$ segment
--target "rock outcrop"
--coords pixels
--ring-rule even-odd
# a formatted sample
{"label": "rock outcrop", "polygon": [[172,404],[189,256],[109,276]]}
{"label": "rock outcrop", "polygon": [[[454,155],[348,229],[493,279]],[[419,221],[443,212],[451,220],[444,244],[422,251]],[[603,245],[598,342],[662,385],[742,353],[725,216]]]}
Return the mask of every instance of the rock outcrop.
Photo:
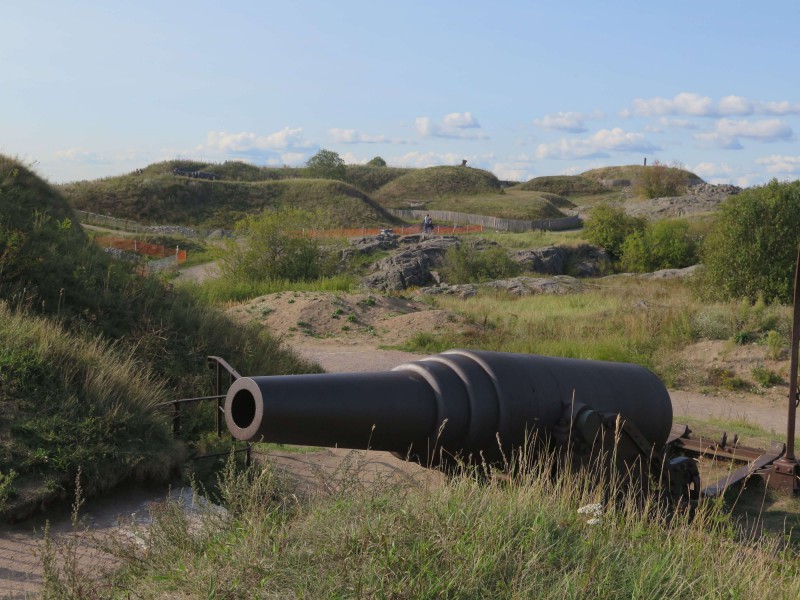
{"label": "rock outcrop", "polygon": [[[373,266],[374,272],[363,279],[362,284],[365,288],[383,291],[397,291],[406,289],[413,286],[422,286],[427,285],[434,281],[431,271],[440,265],[447,249],[459,245],[460,241],[454,236],[443,236],[427,237],[423,237],[409,243],[408,247],[393,255],[376,262]],[[401,245],[407,243],[401,237],[398,241]]]}

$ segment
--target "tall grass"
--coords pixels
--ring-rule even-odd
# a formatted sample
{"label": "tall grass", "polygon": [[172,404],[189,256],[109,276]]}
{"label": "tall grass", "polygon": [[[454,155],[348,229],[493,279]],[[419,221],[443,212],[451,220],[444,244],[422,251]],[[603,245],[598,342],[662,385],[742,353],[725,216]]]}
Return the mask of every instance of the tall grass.
{"label": "tall grass", "polygon": [[750,341],[769,344],[771,330],[788,339],[790,316],[788,306],[742,303],[702,304],[684,282],[631,279],[618,277],[595,283],[584,281],[584,291],[562,295],[545,295],[518,297],[494,293],[485,293],[466,300],[441,295],[432,301],[436,306],[462,315],[474,327],[466,333],[448,332],[420,333],[405,346],[409,349],[439,352],[453,346],[636,363],[654,369],[669,380],[673,378],[674,353],[692,342],[702,339],[737,339],[744,336]]}
{"label": "tall grass", "polygon": [[0,302],[0,472],[14,471],[16,475],[8,504],[10,509],[24,515],[31,509],[65,496],[79,470],[83,473],[84,487],[88,494],[95,494],[126,479],[166,479],[176,467],[183,453],[172,438],[165,415],[157,410],[156,404],[167,398],[166,387],[147,364],[100,337],[88,338],[68,333],[52,320],[27,316],[10,310]]}
{"label": "tall grass", "polygon": [[[220,487],[227,514],[206,510],[199,527],[173,504],[159,509],[143,545],[124,544],[115,551],[125,562],[116,579],[107,583],[109,591],[145,598],[180,596],[287,598],[705,598],[797,597],[800,592],[800,567],[786,547],[774,539],[746,537],[736,529],[719,504],[705,504],[691,520],[684,512],[669,517],[654,500],[621,493],[619,501],[606,501],[621,484],[594,485],[591,479],[567,472],[554,476],[552,462],[546,459],[530,467],[526,466],[511,480],[478,478],[468,469],[441,483],[383,481],[366,485],[351,471],[326,494],[305,498],[296,496],[276,471],[268,466],[240,474],[229,470]],[[599,516],[581,514],[579,508],[593,504]]]}
{"label": "tall grass", "polygon": [[185,290],[205,303],[213,305],[222,304],[229,302],[240,302],[248,300],[264,295],[286,291],[313,291],[336,292],[349,292],[357,286],[356,278],[351,275],[344,274],[307,281],[294,282],[283,280],[271,280],[253,281],[237,280],[230,278],[216,278],[207,280],[201,284],[190,282],[181,285]]}

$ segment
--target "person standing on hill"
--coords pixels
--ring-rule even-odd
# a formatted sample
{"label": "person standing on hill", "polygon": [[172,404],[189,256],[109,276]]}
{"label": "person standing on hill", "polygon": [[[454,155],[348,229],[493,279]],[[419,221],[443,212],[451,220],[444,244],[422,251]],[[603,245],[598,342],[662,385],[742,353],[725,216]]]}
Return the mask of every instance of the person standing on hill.
{"label": "person standing on hill", "polygon": [[432,230],[432,222],[431,217],[427,213],[423,220],[423,233],[426,233]]}

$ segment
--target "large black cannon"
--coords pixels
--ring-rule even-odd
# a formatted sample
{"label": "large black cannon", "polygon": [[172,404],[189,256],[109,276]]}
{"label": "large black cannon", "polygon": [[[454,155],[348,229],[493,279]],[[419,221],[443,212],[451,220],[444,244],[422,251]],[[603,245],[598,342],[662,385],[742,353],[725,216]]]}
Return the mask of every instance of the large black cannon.
{"label": "large black cannon", "polygon": [[629,364],[482,351],[453,350],[381,372],[245,377],[236,380],[227,392],[224,410],[228,428],[236,439],[303,445],[384,450],[431,467],[451,458],[495,462],[511,455],[534,439],[588,454],[595,450],[600,437],[615,441],[615,454],[626,464],[638,459],[650,462],[664,446],[672,426],[672,405],[667,390],[655,375],[643,367]]}

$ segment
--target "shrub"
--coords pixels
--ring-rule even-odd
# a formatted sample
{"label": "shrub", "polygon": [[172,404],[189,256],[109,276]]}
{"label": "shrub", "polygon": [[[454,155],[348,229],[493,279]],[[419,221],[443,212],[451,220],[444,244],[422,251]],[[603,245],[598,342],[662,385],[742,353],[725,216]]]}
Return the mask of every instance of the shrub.
{"label": "shrub", "polygon": [[237,232],[248,240],[245,245],[234,241],[229,242],[229,252],[221,262],[221,270],[225,278],[253,282],[267,280],[305,281],[319,279],[329,268],[326,262],[329,257],[319,244],[316,238],[305,237],[297,233],[322,218],[318,215],[295,209],[282,209],[277,211],[268,211],[257,217],[249,217],[237,223]]}
{"label": "shrub", "polygon": [[379,167],[386,167],[387,165],[386,161],[381,157],[380,156],[376,156],[367,163],[368,166]]}
{"label": "shrub", "polygon": [[481,249],[466,244],[459,247],[453,247],[447,250],[442,267],[444,278],[450,283],[467,283],[478,282],[516,276],[520,270],[519,265],[513,261],[503,247],[494,247],[486,249]]}
{"label": "shrub", "polygon": [[761,387],[765,388],[774,386],[783,382],[783,378],[775,372],[761,366],[756,366],[750,371],[753,378]]}
{"label": "shrub", "polygon": [[681,164],[675,163],[670,167],[656,159],[651,166],[642,169],[640,177],[637,181],[635,188],[638,195],[649,199],[663,197],[679,196],[686,188],[686,172]]}
{"label": "shrub", "polygon": [[612,258],[619,259],[622,253],[622,246],[627,237],[637,232],[643,232],[646,228],[647,221],[643,218],[633,217],[626,214],[624,209],[602,204],[593,209],[584,226],[584,233],[588,241],[604,248]]}
{"label": "shrub", "polygon": [[767,185],[746,190],[723,204],[715,227],[707,237],[702,250],[702,259],[705,266],[702,276],[701,291],[707,298],[718,299],[747,298],[754,302],[761,294],[764,298],[775,299],[788,304],[792,299],[792,280],[800,235],[800,181],[785,184],[774,180]]}
{"label": "shrub", "polygon": [[647,272],[662,269],[687,267],[697,262],[697,249],[695,240],[691,234],[688,221],[682,220],[668,221],[664,220],[646,226],[642,231],[637,231],[625,238],[621,251],[621,261],[624,271]]}

